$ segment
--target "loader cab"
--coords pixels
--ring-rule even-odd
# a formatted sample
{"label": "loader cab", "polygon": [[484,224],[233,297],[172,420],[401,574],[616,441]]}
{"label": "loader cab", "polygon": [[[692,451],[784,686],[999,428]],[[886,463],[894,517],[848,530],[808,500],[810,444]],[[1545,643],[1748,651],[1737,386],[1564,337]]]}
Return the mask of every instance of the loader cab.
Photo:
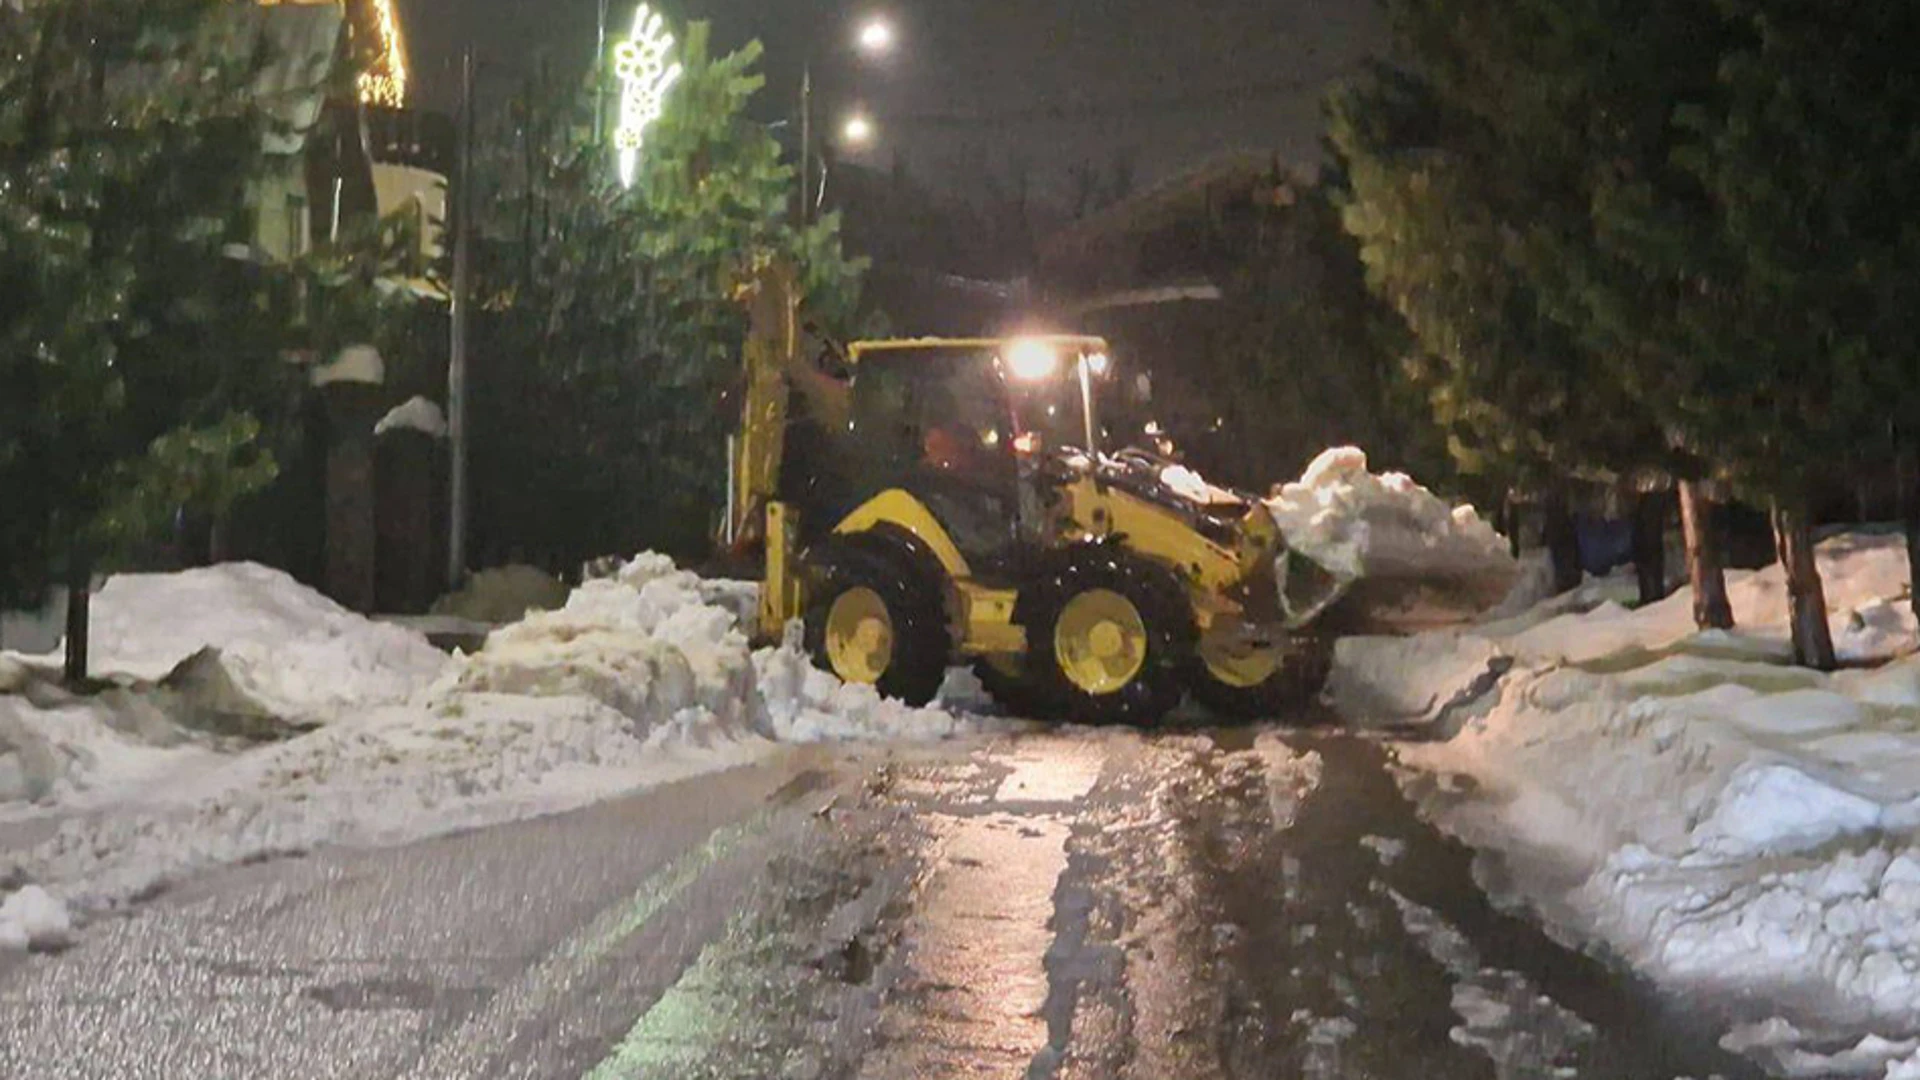
{"label": "loader cab", "polygon": [[852,415],[844,444],[851,502],[858,503],[889,490],[905,490],[927,503],[969,556],[988,557],[1004,551],[1017,537],[1019,466],[1015,450],[1018,425],[994,348],[977,343],[881,343],[853,347]]}
{"label": "loader cab", "polygon": [[1053,336],[1015,338],[1001,344],[1000,365],[1006,375],[1014,410],[1021,432],[1023,453],[1031,455],[1076,451],[1095,456],[1111,451],[1105,421],[1113,369],[1106,342],[1097,338]]}

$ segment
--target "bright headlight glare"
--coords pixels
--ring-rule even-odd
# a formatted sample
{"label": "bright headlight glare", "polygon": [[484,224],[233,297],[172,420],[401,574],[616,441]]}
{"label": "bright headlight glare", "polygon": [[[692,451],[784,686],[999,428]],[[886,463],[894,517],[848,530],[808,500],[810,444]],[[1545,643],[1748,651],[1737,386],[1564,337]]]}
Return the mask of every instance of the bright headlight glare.
{"label": "bright headlight glare", "polygon": [[1017,379],[1028,382],[1040,382],[1054,377],[1060,368],[1061,358],[1056,348],[1047,342],[1035,339],[1021,339],[1012,343],[1008,349],[1005,359],[1013,376]]}

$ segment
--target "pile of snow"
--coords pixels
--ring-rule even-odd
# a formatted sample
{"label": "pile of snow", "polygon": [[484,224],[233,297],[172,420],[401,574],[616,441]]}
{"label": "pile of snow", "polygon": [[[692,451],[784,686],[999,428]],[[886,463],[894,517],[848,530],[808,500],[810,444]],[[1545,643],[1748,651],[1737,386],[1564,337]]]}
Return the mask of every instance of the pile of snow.
{"label": "pile of snow", "polygon": [[939,741],[1004,729],[1011,725],[960,712],[961,704],[980,701],[983,695],[965,687],[941,696],[947,707],[914,709],[882,697],[871,687],[844,684],[814,666],[794,634],[781,648],[762,650],[753,657],[761,694],[764,722],[779,741],[795,743],[904,741]]}
{"label": "pile of snow", "polygon": [[504,624],[522,619],[531,611],[554,611],[565,605],[570,595],[567,585],[534,566],[512,565],[476,573],[461,590],[443,597],[433,605],[432,614],[460,618],[483,623]]}
{"label": "pile of snow", "polygon": [[1367,454],[1351,447],[1327,450],[1311,464],[1299,482],[1284,486],[1267,504],[1293,547],[1328,569],[1354,577],[1478,577],[1491,575],[1510,585],[1518,570],[1508,543],[1469,506],[1453,507],[1405,474],[1376,475],[1369,471]]}
{"label": "pile of snow", "polygon": [[[79,700],[37,683],[27,693],[0,697],[0,784],[17,772],[16,788],[67,813],[52,838],[0,865],[0,878],[30,887],[0,900],[25,912],[44,912],[46,899],[84,920],[206,869],[328,845],[385,845],[577,808],[637,789],[751,762],[784,742],[929,740],[1004,728],[1004,722],[900,705],[816,671],[793,642],[754,654],[741,626],[754,594],[748,585],[703,580],[660,556],[641,556],[610,578],[584,584],[559,608],[494,632],[481,652],[432,665],[439,678],[416,692],[415,666],[401,664],[406,679],[351,660],[392,656],[393,637],[318,600],[259,585],[275,580],[253,567],[112,586],[116,658],[160,671],[196,638],[217,634],[223,657],[264,657],[240,627],[281,642],[281,669],[238,667],[262,699],[314,703],[306,664],[359,677],[361,701],[390,689],[390,702],[340,713],[318,730],[245,752],[183,731],[170,717],[168,690],[150,687]],[[164,595],[178,601],[195,592],[205,603],[186,620],[189,640],[163,650],[151,629],[134,625],[127,613]],[[0,922],[0,947],[53,944],[53,930],[10,934]]]}
{"label": "pile of snow", "polygon": [[56,947],[67,943],[73,930],[68,909],[44,890],[34,886],[27,886],[0,902],[0,950]]}
{"label": "pile of snow", "polygon": [[[1632,610],[1626,606],[1638,592],[1630,573],[1588,581],[1579,589],[1521,610],[1504,604],[1475,626],[1403,637],[1356,637],[1340,641],[1328,696],[1339,712],[1358,723],[1389,724],[1436,719],[1440,710],[1397,708],[1395,704],[1448,701],[1495,669],[1561,665],[1612,666],[1680,651],[1702,657],[1784,664],[1791,656],[1784,571],[1777,566],[1760,571],[1727,573],[1728,593],[1739,629],[1731,633],[1699,633],[1694,622],[1692,592],[1684,588],[1660,603]],[[1822,543],[1816,551],[1830,609],[1830,626],[1840,658],[1850,664],[1885,662],[1913,650],[1920,641],[1920,624],[1905,597],[1909,574],[1903,538],[1894,535],[1844,534]]]}
{"label": "pile of snow", "polygon": [[212,649],[233,687],[265,712],[292,721],[325,722],[351,711],[404,701],[436,679],[447,659],[418,633],[365,619],[301,584],[283,572],[252,564],[231,564],[176,573],[117,575],[93,598],[90,645],[95,675],[157,682],[202,650]]}
{"label": "pile of snow", "polygon": [[586,582],[559,611],[537,613],[490,636],[483,651],[456,664],[435,688],[437,698],[460,693],[487,693],[539,698],[583,698],[627,717],[636,735],[644,738],[668,724],[702,731],[710,738],[738,738],[756,734],[757,695],[749,646],[732,612],[705,601],[702,580],[661,556],[642,556],[613,578]]}
{"label": "pile of snow", "polygon": [[[1920,657],[1908,656],[1878,670],[1825,675],[1787,666],[1784,577],[1777,569],[1730,578],[1739,632],[1700,634],[1692,626],[1690,593],[1633,613],[1612,600],[1613,583],[1592,581],[1578,594],[1499,621],[1407,639],[1342,642],[1330,693],[1335,706],[1359,720],[1436,720],[1460,729],[1449,741],[1405,747],[1402,764],[1441,782],[1420,784],[1441,824],[1473,844],[1502,852],[1518,888],[1542,911],[1676,991],[1728,1002],[1771,1034],[1736,1033],[1729,1043],[1799,1076],[1920,1068],[1908,1044],[1920,1037]],[[1818,549],[1842,651],[1861,660],[1913,653],[1920,634],[1895,603],[1909,588],[1905,549],[1899,537],[1848,535]]]}
{"label": "pile of snow", "polygon": [[586,698],[454,694],[430,708],[388,707],[346,720],[297,739],[248,752],[164,780],[101,812],[66,819],[52,837],[18,857],[10,875],[0,858],[0,880],[13,875],[38,884],[83,918],[116,909],[194,874],[259,858],[301,853],[325,845],[382,846],[567,811],[640,789],[751,762],[770,748],[763,740],[702,741],[700,733],[664,728],[641,738],[630,718]]}
{"label": "pile of snow", "polygon": [[438,689],[590,698],[631,718],[638,730],[650,731],[666,723],[728,739],[751,735],[792,743],[944,739],[985,730],[985,721],[937,709],[914,709],[883,699],[869,687],[848,686],[816,668],[793,635],[780,647],[752,653],[743,629],[757,602],[756,586],[705,579],[679,569],[664,556],[644,555],[609,578],[584,583],[559,612],[536,614],[491,636],[483,652],[462,661]]}
{"label": "pile of snow", "polygon": [[[67,694],[49,674],[19,664],[13,669],[23,676],[9,688],[7,679],[0,676],[0,821],[35,814],[56,806],[70,809],[87,806],[139,785],[153,777],[195,765],[215,755],[210,743],[177,719],[185,705],[169,693],[119,689],[85,697]],[[8,666],[0,657],[0,670]]]}

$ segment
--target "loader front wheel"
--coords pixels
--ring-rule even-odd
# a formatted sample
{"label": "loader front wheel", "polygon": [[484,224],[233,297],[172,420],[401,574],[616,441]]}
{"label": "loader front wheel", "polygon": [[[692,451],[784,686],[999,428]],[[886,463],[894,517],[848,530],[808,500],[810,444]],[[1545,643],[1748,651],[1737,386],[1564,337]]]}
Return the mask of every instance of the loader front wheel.
{"label": "loader front wheel", "polygon": [[1177,581],[1155,567],[1105,552],[1072,566],[1044,587],[1035,617],[1028,625],[1031,675],[1043,698],[1067,720],[1092,724],[1154,725],[1182,701],[1194,659],[1195,637],[1192,612]]}
{"label": "loader front wheel", "polygon": [[1192,687],[1195,700],[1223,720],[1299,720],[1298,714],[1309,707],[1325,682],[1331,657],[1324,643],[1318,639],[1299,638],[1266,650],[1238,649],[1203,641]]}

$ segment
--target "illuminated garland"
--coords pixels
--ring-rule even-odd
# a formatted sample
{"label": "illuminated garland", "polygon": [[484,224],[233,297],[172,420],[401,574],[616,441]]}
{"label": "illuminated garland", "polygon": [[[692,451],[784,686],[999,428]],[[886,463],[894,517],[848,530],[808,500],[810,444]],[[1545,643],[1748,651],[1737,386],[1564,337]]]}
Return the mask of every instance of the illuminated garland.
{"label": "illuminated garland", "polygon": [[374,69],[359,75],[358,87],[362,103],[398,108],[405,106],[408,84],[408,75],[403,42],[392,0],[371,0],[374,8],[382,55],[380,63]]}
{"label": "illuminated garland", "polygon": [[682,64],[670,61],[675,41],[662,17],[643,3],[637,10],[632,38],[617,45],[614,54],[615,73],[621,84],[620,124],[614,135],[621,183],[630,188],[634,182],[647,128],[662,115],[667,93],[683,72]]}

